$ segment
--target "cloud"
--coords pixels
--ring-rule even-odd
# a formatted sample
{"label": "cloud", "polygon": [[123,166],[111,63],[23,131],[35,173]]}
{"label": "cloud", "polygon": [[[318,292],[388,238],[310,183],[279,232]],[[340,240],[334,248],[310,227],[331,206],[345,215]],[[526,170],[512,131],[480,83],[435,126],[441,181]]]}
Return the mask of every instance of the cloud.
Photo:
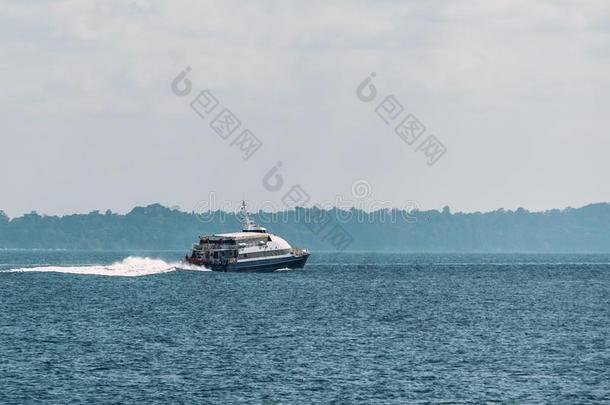
{"label": "cloud", "polygon": [[[192,79],[198,89],[210,88],[265,140],[264,158],[251,169],[237,167],[229,177],[238,179],[243,169],[251,173],[253,183],[279,156],[291,156],[285,167],[296,181],[307,182],[314,198],[331,200],[338,189],[348,190],[354,178],[368,178],[381,199],[420,200],[422,207],[451,205],[459,209],[481,209],[524,205],[536,209],[610,198],[598,185],[607,166],[599,148],[606,144],[609,119],[603,109],[610,101],[609,71],[610,11],[605,1],[512,0],[503,2],[475,1],[261,1],[76,1],[8,1],[0,2],[0,108],[6,127],[22,135],[5,135],[5,144],[18,150],[42,131],[74,155],[88,154],[86,146],[72,139],[67,132],[88,127],[99,137],[110,119],[126,137],[147,130],[148,141],[114,145],[136,155],[139,147],[149,149],[150,160],[140,158],[138,170],[123,166],[124,172],[107,179],[108,192],[113,184],[147,183],[146,172],[155,171],[162,153],[153,147],[167,138],[165,127],[204,135],[208,124],[194,121],[189,106],[172,96],[168,83],[186,66],[192,66]],[[373,70],[382,95],[393,94],[447,144],[450,150],[442,167],[430,170],[354,96],[355,86]],[[184,176],[183,167],[169,166],[156,183],[160,191],[142,194],[142,198],[193,207],[193,195],[178,189],[176,197],[167,197],[174,178]],[[197,142],[198,151],[183,152],[187,168],[197,170],[198,154],[223,147],[210,135]],[[1,164],[8,182],[10,165],[33,159],[36,144]],[[64,169],[56,161],[46,172],[61,176],[88,163],[79,161]],[[106,168],[102,165],[85,168],[90,179],[107,178]],[[577,182],[580,177],[588,179],[577,194],[566,191],[561,182]],[[223,165],[231,154],[210,154],[206,165]],[[176,143],[164,146],[179,156],[185,135],[174,134]],[[237,192],[212,179],[210,187],[225,195]],[[11,197],[13,211],[29,204],[42,211],[36,204]],[[130,200],[121,199],[119,210],[139,202],[137,192]],[[316,164],[311,166],[311,154],[293,152],[315,147]],[[493,185],[498,178],[506,178],[510,185],[507,189]],[[36,177],[26,169],[20,176],[26,184]],[[335,181],[315,181],[329,172],[337,174]],[[575,150],[596,150],[591,155],[574,157]],[[545,182],[551,191],[543,194],[535,182]],[[481,184],[488,186],[489,196],[477,195]],[[542,174],[541,167],[557,167],[556,173]],[[75,180],[87,190],[86,179]],[[109,198],[101,209],[115,203]],[[61,210],[59,197],[54,207]]]}
{"label": "cloud", "polygon": [[[187,64],[196,66],[198,74],[208,82],[220,87],[263,90],[271,77],[275,87],[294,87],[305,67],[317,70],[322,80],[355,74],[358,69],[383,68],[393,81],[409,80],[401,72],[411,73],[433,90],[464,91],[464,87],[495,88],[501,86],[512,87],[539,66],[548,65],[542,55],[561,65],[581,64],[594,57],[607,42],[607,28],[602,25],[610,13],[602,2],[583,3],[540,1],[480,2],[370,2],[263,2],[258,5],[242,1],[214,2],[127,1],[89,2],[67,0],[54,2],[4,2],[0,10],[3,22],[3,59],[14,61],[4,66],[4,80],[12,98],[35,100],[32,104],[54,104],[49,112],[56,113],[63,108],[90,108],[111,110],[132,105],[147,109],[155,102],[136,93],[159,92],[177,68]],[[535,79],[544,81],[550,75],[565,75],[565,69],[554,67]],[[132,102],[115,102],[126,97],[134,97]],[[16,76],[23,86],[10,85]],[[54,94],[54,102],[48,99],[48,93]]]}

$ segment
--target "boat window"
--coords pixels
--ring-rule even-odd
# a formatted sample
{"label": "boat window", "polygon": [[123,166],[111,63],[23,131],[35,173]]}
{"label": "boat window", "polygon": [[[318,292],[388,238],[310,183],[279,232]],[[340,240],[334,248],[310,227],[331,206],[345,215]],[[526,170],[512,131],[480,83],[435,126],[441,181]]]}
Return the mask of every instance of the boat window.
{"label": "boat window", "polygon": [[281,250],[264,251],[247,253],[243,253],[239,255],[239,259],[252,258],[274,256],[284,255],[290,253],[290,249],[279,249]]}

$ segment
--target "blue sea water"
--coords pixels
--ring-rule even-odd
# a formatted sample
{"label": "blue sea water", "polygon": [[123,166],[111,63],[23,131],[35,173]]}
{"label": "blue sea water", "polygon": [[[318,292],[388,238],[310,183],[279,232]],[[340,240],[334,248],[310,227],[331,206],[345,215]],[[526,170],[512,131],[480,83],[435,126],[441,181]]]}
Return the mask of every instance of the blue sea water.
{"label": "blue sea water", "polygon": [[180,252],[0,251],[0,403],[136,402],[155,403],[426,403],[495,402],[534,403],[610,403],[610,255],[441,255],[342,253],[314,253],[304,270],[259,274],[239,274],[180,270]]}

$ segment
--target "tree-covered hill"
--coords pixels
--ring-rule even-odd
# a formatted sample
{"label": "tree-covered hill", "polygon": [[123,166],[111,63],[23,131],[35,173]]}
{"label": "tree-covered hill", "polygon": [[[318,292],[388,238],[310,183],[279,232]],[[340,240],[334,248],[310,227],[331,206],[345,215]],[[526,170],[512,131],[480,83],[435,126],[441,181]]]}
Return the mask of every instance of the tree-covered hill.
{"label": "tree-covered hill", "polygon": [[[610,204],[600,203],[576,209],[554,210],[542,212],[531,212],[521,209],[514,211],[499,210],[486,213],[451,213],[447,208],[442,211],[419,211],[410,213],[394,210],[381,210],[369,213],[354,209],[348,211],[335,209],[326,211],[313,208],[304,208],[276,213],[257,212],[253,216],[254,220],[296,245],[316,250],[343,250],[437,252],[610,252]],[[34,212],[11,220],[0,210],[0,248],[122,249],[187,250],[200,234],[237,231],[241,228],[237,214],[218,211],[201,215],[183,212],[156,204],[145,207],[137,207],[125,215],[95,212],[60,217],[39,215]]]}

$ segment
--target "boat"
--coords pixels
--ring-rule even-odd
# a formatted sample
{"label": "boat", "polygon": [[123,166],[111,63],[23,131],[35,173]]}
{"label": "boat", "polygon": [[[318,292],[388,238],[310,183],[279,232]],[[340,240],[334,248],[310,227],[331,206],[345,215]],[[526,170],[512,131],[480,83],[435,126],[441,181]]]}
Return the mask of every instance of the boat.
{"label": "boat", "polygon": [[310,255],[308,250],[291,246],[287,241],[276,235],[267,232],[266,228],[257,225],[249,216],[245,201],[243,201],[240,209],[243,225],[241,232],[223,233],[200,236],[198,243],[194,244],[190,255],[185,256],[185,260],[193,265],[206,267],[214,271],[233,272],[269,272],[284,269],[299,269],[304,267]]}

